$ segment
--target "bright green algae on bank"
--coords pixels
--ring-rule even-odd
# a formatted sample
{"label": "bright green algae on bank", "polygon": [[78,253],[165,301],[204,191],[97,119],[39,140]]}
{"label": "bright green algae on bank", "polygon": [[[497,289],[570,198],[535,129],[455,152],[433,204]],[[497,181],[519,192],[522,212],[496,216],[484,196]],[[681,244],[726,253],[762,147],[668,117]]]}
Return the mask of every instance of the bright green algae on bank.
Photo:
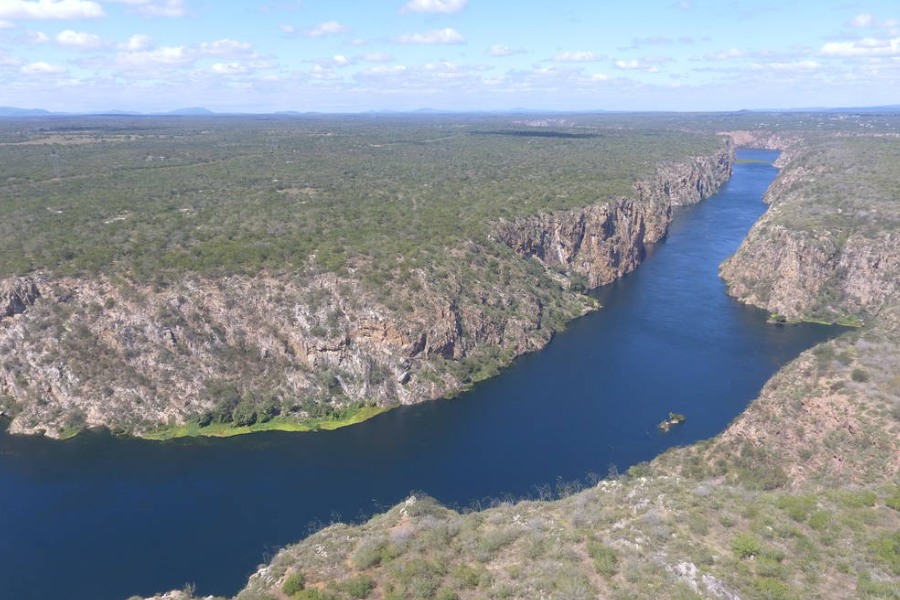
{"label": "bright green algae on bank", "polygon": [[204,426],[194,423],[163,429],[153,432],[140,435],[147,439],[161,441],[187,437],[229,437],[257,432],[276,431],[304,432],[326,430],[333,430],[363,422],[387,411],[393,407],[368,406],[350,410],[339,418],[331,419],[296,421],[281,417],[277,417],[268,421],[246,426],[235,426],[224,423],[217,423]]}

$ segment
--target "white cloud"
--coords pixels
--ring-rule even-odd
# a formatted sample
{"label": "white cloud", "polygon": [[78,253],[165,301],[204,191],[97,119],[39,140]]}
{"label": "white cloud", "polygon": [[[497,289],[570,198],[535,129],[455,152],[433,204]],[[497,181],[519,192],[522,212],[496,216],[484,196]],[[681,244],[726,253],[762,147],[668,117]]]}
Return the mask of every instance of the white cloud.
{"label": "white cloud", "polygon": [[152,42],[150,36],[142,34],[137,34],[130,37],[126,43],[120,45],[121,49],[129,51],[141,51],[150,49],[152,46]]}
{"label": "white cloud", "polygon": [[396,43],[405,44],[461,44],[465,42],[464,38],[459,32],[452,28],[442,28],[444,29],[434,30],[428,32],[403,35],[393,39]]}
{"label": "white cloud", "polygon": [[752,64],[750,68],[757,71],[762,70],[789,71],[807,71],[814,70],[819,68],[819,62],[808,60],[800,60],[802,61],[784,62],[775,62],[762,64],[756,63]]}
{"label": "white cloud", "polygon": [[630,60],[616,60],[615,67],[620,70],[637,71],[642,71],[650,73],[656,73],[660,71],[659,66],[672,60],[668,57],[651,56]]}
{"label": "white cloud", "polygon": [[858,15],[853,19],[849,22],[851,27],[859,28],[870,27],[874,23],[874,19],[872,15],[867,13],[863,13]]}
{"label": "white cloud", "polygon": [[362,74],[375,75],[387,75],[403,73],[407,71],[407,67],[403,65],[387,66],[378,65],[363,72]]}
{"label": "white cloud", "polygon": [[[187,11],[183,0],[164,0],[162,3],[156,3],[142,4],[138,9],[139,13],[145,16],[152,17],[182,17],[186,15]],[[132,4],[137,2],[128,2]]]}
{"label": "white cloud", "polygon": [[642,68],[640,62],[636,60],[627,61],[623,60],[619,60],[615,62],[615,66],[620,69],[627,70],[637,70]]}
{"label": "white cloud", "polygon": [[401,10],[401,12],[417,12],[440,13],[448,14],[458,12],[467,6],[467,0],[410,0]]}
{"label": "white cloud", "polygon": [[80,49],[94,49],[100,47],[102,44],[101,38],[97,35],[84,32],[77,32],[71,29],[67,29],[56,35],[56,40],[60,45]]}
{"label": "white cloud", "polygon": [[228,63],[217,63],[212,66],[212,72],[219,74],[238,74],[245,73],[249,70],[247,66],[237,62],[232,62]]}
{"label": "white cloud", "polygon": [[820,50],[821,56],[834,57],[871,57],[900,56],[900,37],[889,39],[865,38],[854,41],[832,42],[826,43]]}
{"label": "white cloud", "polygon": [[226,38],[210,42],[201,43],[197,48],[200,53],[206,55],[227,55],[244,54],[252,52],[253,46],[248,43]]}
{"label": "white cloud", "polygon": [[[318,24],[311,28],[299,32],[308,37],[319,37],[344,33],[349,31],[349,28],[334,20]],[[288,33],[292,33],[296,31],[296,28],[295,30]]]}
{"label": "white cloud", "polygon": [[503,45],[497,44],[490,47],[487,53],[495,57],[504,57],[513,55],[526,53],[527,51],[522,48],[513,48]]}
{"label": "white cloud", "polygon": [[66,71],[66,69],[60,65],[56,65],[41,61],[29,63],[23,66],[20,69],[23,74],[29,75],[52,74],[62,73]]}
{"label": "white cloud", "polygon": [[0,19],[32,19],[36,20],[96,18],[106,16],[100,4],[91,0],[38,0],[34,1],[22,0],[1,0],[0,5]]}
{"label": "white cloud", "polygon": [[138,69],[143,69],[162,66],[175,66],[191,64],[195,59],[185,47],[181,46],[177,47],[163,47],[152,50],[148,50],[125,52],[120,53],[116,59],[116,63],[119,67]]}
{"label": "white cloud", "polygon": [[558,52],[553,57],[554,62],[594,62],[602,60],[603,56],[591,51],[575,51],[573,52]]}

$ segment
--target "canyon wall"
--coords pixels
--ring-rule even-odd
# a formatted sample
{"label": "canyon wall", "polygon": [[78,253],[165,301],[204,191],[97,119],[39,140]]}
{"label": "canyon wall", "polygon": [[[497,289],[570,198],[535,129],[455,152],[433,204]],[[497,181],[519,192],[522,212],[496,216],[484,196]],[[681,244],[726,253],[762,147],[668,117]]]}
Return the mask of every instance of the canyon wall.
{"label": "canyon wall", "polygon": [[720,273],[728,285],[729,293],[742,301],[762,308],[791,320],[811,320],[863,322],[876,317],[896,299],[900,290],[900,241],[896,225],[900,220],[897,199],[866,174],[877,166],[866,164],[866,155],[857,146],[866,145],[874,160],[890,160],[890,152],[897,153],[889,140],[832,137],[825,144],[812,141],[790,146],[792,156],[764,197],[771,207],[753,227],[735,255],[723,263]]}
{"label": "canyon wall", "polygon": [[410,404],[453,394],[488,376],[520,354],[540,349],[565,322],[596,308],[594,300],[578,292],[610,281],[638,266],[648,245],[665,237],[673,206],[695,202],[715,192],[730,176],[733,152],[727,143],[716,155],[660,166],[654,179],[635,183],[634,198],[621,198],[580,209],[545,214],[495,225],[495,240],[452,248],[455,269],[435,273],[422,268],[403,274],[402,281],[377,288],[350,274],[317,273],[214,277],[187,275],[174,281],[138,282],[122,278],[39,275],[0,280],[0,411],[11,420],[10,432],[63,436],[94,425],[136,435],[189,423],[231,422],[244,425],[271,418],[326,420],[353,406]]}

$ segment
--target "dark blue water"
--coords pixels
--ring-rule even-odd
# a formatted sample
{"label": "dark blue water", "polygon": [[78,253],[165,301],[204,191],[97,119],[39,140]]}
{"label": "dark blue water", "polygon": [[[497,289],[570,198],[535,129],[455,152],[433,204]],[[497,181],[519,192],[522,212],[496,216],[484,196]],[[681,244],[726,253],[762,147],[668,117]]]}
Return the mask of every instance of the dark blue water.
{"label": "dark blue water", "polygon": [[[735,249],[766,206],[759,200],[777,171],[764,164],[738,164],[731,182],[717,196],[677,214],[669,237],[634,274],[598,292],[605,309],[574,322],[543,351],[524,357],[500,376],[455,399],[395,410],[356,427],[311,434],[270,433],[222,440],[182,440],[158,444],[91,433],[65,442],[0,435],[0,598],[99,600],[155,592],[195,583],[199,594],[233,594],[275,548],[305,536],[311,527],[335,519],[359,519],[403,499],[410,491],[423,491],[446,503],[465,505],[490,497],[536,495],[541,486],[627,468],[668,448],[716,435],[741,411],[776,370],[802,350],[836,333],[836,329],[810,325],[779,327],[765,324],[766,314],[729,300],[717,275],[717,265]],[[663,435],[655,427],[671,411],[685,413],[688,422]],[[774,159],[774,153],[747,152],[744,157]]]}

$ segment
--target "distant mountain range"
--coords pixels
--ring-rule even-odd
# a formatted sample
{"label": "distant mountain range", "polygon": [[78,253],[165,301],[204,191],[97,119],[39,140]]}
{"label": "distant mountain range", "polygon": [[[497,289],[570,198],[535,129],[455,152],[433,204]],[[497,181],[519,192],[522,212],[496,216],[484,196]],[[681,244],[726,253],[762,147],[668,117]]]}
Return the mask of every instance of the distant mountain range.
{"label": "distant mountain range", "polygon": [[[216,112],[203,107],[193,107],[181,108],[170,111],[150,112],[116,110],[72,112],[55,112],[42,109],[0,106],[0,117],[47,116],[78,116],[82,115],[99,116],[195,116],[268,114],[282,116],[297,116],[323,113],[316,111],[277,111],[266,113],[228,112]],[[861,113],[865,114],[880,113],[893,113],[900,112],[900,104],[863,107],[818,107],[779,109],[759,109],[743,110],[738,112],[781,113]],[[364,114],[448,114],[457,113],[462,114],[476,112],[480,113],[541,114],[571,114],[595,112],[630,112],[628,111],[610,111],[602,110],[586,111],[536,110],[520,108],[492,111],[457,111],[422,108],[415,110],[406,111],[384,110],[376,110],[360,111]]]}

